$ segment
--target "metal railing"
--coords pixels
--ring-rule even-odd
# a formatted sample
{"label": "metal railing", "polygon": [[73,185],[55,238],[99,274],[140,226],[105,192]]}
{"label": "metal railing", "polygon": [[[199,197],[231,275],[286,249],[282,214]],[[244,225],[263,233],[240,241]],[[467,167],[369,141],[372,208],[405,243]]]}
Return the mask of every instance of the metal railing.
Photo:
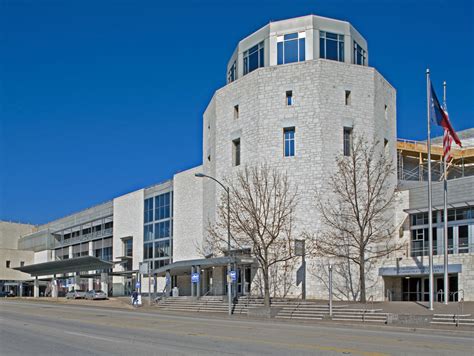
{"label": "metal railing", "polygon": [[[451,255],[458,255],[470,253],[474,253],[474,244],[462,244],[464,245],[459,245],[455,247],[451,246],[452,247],[448,247],[448,254]],[[410,248],[410,251],[411,257],[426,256],[428,256],[429,252],[429,248]],[[434,248],[433,250],[433,254],[436,255],[444,255],[444,250],[443,248],[437,249],[439,248]]]}
{"label": "metal railing", "polygon": [[365,316],[367,312],[369,303],[371,303],[371,309],[373,309],[374,297],[372,294],[366,301],[364,310],[362,316],[362,321],[365,322]]}

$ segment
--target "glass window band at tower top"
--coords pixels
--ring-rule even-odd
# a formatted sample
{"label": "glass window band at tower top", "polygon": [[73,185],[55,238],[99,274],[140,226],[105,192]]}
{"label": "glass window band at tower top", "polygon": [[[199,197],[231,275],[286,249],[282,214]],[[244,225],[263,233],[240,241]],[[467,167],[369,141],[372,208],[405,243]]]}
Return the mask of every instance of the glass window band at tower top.
{"label": "glass window band at tower top", "polygon": [[305,61],[305,44],[306,32],[300,32],[298,33],[293,33],[282,36],[277,36],[277,65],[297,62]]}
{"label": "glass window band at tower top", "polygon": [[172,259],[172,252],[173,218],[172,214],[173,196],[172,192],[168,192],[145,199],[144,220],[144,248],[143,261],[152,261],[151,268],[156,269],[162,267],[171,263]]}
{"label": "glass window band at tower top", "polygon": [[243,60],[243,64],[244,74],[245,75],[260,67],[264,67],[264,42],[260,42],[260,43],[252,47],[248,50],[244,52]]}
{"label": "glass window band at tower top", "polygon": [[320,58],[328,59],[337,61],[344,62],[344,35],[338,34],[322,31],[320,31]]}

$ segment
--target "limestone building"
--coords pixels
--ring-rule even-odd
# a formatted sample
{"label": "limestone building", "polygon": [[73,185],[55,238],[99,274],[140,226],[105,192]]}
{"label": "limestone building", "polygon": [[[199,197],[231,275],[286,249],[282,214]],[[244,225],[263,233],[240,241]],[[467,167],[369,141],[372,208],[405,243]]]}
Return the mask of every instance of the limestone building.
{"label": "limestone building", "polygon": [[[336,157],[350,155],[350,142],[355,134],[379,141],[380,147],[398,166],[398,174],[391,183],[403,187],[392,215],[403,227],[395,237],[406,245],[406,250],[382,260],[372,273],[373,282],[367,294],[377,300],[426,300],[426,201],[424,174],[405,174],[414,160],[406,141],[396,140],[396,91],[376,69],[369,66],[368,41],[348,22],[311,15],[292,19],[271,22],[238,43],[227,65],[226,84],[215,92],[203,114],[203,165],[176,174],[168,181],[129,193],[102,204],[34,228],[19,239],[17,248],[41,255],[44,259],[32,260],[19,269],[30,274],[21,283],[38,293],[41,283],[46,284],[44,292],[60,295],[70,288],[92,289],[105,288],[110,295],[125,295],[138,288],[145,292],[168,292],[177,286],[181,295],[226,294],[226,256],[206,256],[203,247],[208,224],[214,222],[222,190],[214,181],[194,177],[198,172],[221,180],[232,179],[240,168],[264,162],[286,173],[299,191],[310,192],[315,189],[329,194],[328,178],[336,169]],[[459,153],[463,163],[462,173],[451,176],[450,217],[452,293],[463,290],[465,300],[474,300],[473,272],[474,256],[474,195],[472,169],[473,153]],[[295,234],[321,229],[312,193],[300,195]],[[258,293],[252,284],[258,265],[251,255],[237,257],[238,278],[234,288],[236,294]],[[307,298],[327,298],[327,288],[308,271]],[[436,266],[441,262],[442,245],[439,204],[435,203],[437,217]],[[288,296],[300,297],[301,289],[295,285]],[[426,162],[426,151],[419,154],[420,167]],[[435,202],[443,198],[437,187]],[[411,150],[423,150],[423,142]],[[190,282],[193,275],[198,275],[196,284]],[[140,265],[144,278],[139,278]],[[67,269],[67,262],[76,267]]]}

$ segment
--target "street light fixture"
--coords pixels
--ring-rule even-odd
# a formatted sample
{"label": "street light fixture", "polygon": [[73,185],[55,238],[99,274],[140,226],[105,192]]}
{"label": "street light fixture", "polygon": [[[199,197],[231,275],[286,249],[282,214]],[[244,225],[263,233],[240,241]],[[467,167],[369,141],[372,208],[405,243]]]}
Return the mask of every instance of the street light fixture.
{"label": "street light fixture", "polygon": [[203,178],[209,178],[217,183],[226,191],[227,195],[227,235],[228,255],[227,276],[228,298],[228,315],[231,316],[232,314],[232,305],[231,307],[232,299],[232,290],[231,292],[232,287],[230,275],[231,267],[230,252],[231,254],[230,227],[230,188],[223,185],[220,181],[215,178],[211,176],[206,175],[202,173],[196,173],[194,177]]}

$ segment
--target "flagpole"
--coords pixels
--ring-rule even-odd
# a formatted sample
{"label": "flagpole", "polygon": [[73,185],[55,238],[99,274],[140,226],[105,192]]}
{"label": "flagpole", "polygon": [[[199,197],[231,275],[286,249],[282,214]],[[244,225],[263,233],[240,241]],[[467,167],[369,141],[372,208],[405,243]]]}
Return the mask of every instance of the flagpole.
{"label": "flagpole", "polygon": [[[448,156],[443,146],[444,159],[443,157],[444,173],[444,212],[443,210],[444,218],[444,234],[443,232],[444,240],[444,304],[448,304],[449,298],[449,288],[448,265],[448,222],[447,199],[447,158]],[[447,84],[445,80],[443,83],[443,100],[444,108],[446,111],[446,94]]]}
{"label": "flagpole", "polygon": [[426,70],[427,90],[427,137],[428,159],[428,217],[429,227],[428,231],[429,239],[429,310],[433,310],[433,291],[434,287],[433,264],[433,242],[432,219],[432,191],[431,168],[431,144],[430,111],[431,100],[430,89],[430,73],[429,69]]}

